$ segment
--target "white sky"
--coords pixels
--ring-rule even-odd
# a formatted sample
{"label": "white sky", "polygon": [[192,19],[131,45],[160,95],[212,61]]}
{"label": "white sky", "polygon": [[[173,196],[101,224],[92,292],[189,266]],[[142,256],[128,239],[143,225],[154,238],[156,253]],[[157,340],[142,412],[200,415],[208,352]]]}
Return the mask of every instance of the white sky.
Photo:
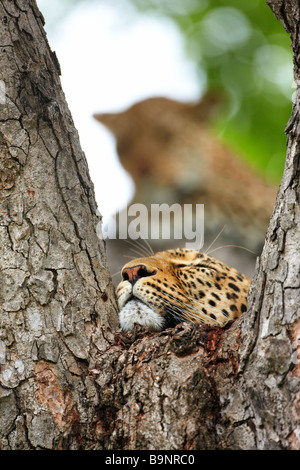
{"label": "white sky", "polygon": [[[56,51],[62,70],[62,85],[81,140],[81,145],[87,158],[99,208],[106,222],[111,215],[128,203],[133,191],[132,181],[121,167],[116,154],[114,139],[106,129],[92,118],[94,112],[110,112],[123,110],[135,102],[151,96],[165,96],[181,100],[196,100],[201,93],[196,67],[186,59],[182,40],[179,32],[171,22],[153,17],[128,15],[111,4],[80,4],[57,26],[54,33],[49,28],[48,37],[51,49]],[[47,19],[56,4],[53,0],[37,0],[38,5],[45,18],[47,31]]]}

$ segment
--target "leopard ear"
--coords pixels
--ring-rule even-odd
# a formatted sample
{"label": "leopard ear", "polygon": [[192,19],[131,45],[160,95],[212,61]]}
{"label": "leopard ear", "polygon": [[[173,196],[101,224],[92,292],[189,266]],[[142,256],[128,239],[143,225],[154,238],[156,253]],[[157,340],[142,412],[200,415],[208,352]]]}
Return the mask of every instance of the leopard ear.
{"label": "leopard ear", "polygon": [[94,114],[93,116],[96,120],[102,124],[108,129],[115,135],[119,133],[120,129],[123,125],[122,118],[121,120],[122,114],[123,113],[97,113],[99,114]]}
{"label": "leopard ear", "polygon": [[201,100],[196,103],[191,105],[190,110],[195,118],[201,122],[206,121],[210,121],[223,110],[228,101],[224,94],[220,91],[210,91],[205,94],[201,99]]}

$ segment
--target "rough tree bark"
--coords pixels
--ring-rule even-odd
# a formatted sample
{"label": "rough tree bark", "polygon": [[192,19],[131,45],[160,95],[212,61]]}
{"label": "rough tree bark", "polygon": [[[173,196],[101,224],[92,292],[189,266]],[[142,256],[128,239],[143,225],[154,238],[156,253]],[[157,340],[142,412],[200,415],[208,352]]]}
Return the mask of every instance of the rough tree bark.
{"label": "rough tree bark", "polygon": [[0,130],[0,363],[0,446],[5,449],[30,448],[77,448],[84,442],[93,441],[93,431],[90,426],[97,402],[96,389],[87,372],[89,358],[94,347],[102,351],[113,337],[111,331],[117,327],[117,319],[113,288],[106,265],[104,244],[97,236],[97,228],[100,222],[85,158],[60,86],[58,61],[49,48],[43,28],[43,19],[34,1],[22,0],[11,1],[3,0],[0,4],[0,77],[1,81]]}
{"label": "rough tree bark", "polygon": [[[33,0],[1,0],[0,5],[2,24],[0,36],[1,77],[6,87],[6,104],[1,104],[0,215],[0,320],[0,435],[2,448],[167,449],[235,449],[300,448],[299,410],[300,370],[297,352],[300,325],[299,298],[299,117],[298,90],[288,128],[288,150],[285,170],[266,240],[249,296],[249,310],[241,319],[224,329],[185,324],[160,333],[151,333],[140,326],[126,334],[117,329],[114,295],[106,267],[104,247],[95,234],[99,220],[83,153],[60,87],[57,61],[47,44],[42,27],[42,18]],[[299,76],[299,5],[296,0],[274,1],[268,3],[290,34],[295,55],[295,75]]]}
{"label": "rough tree bark", "polygon": [[291,37],[291,44],[294,55],[294,77],[297,88],[294,99],[292,116],[286,128],[288,137],[285,169],[267,234],[264,248],[258,264],[257,271],[252,284],[249,301],[249,311],[242,324],[242,334],[244,345],[241,349],[241,360],[239,372],[243,372],[243,391],[251,411],[256,446],[260,449],[276,448],[300,449],[300,248],[300,160],[299,155],[300,147],[299,104],[300,88],[300,36],[299,32],[300,16],[300,3],[296,0],[268,0],[268,4]]}

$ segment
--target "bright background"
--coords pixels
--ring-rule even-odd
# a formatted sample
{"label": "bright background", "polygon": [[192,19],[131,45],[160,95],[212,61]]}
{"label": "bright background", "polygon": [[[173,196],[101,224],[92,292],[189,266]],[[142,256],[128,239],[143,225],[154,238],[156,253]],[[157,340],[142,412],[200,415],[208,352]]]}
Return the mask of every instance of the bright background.
{"label": "bright background", "polygon": [[289,45],[289,38],[264,1],[213,0],[37,0],[38,5],[46,20],[45,26],[51,48],[56,51],[62,70],[62,85],[80,137],[82,147],[87,158],[99,208],[105,219],[128,203],[133,193],[133,185],[130,178],[120,166],[116,152],[114,139],[108,131],[92,118],[93,113],[121,111],[137,101],[153,96],[163,96],[186,101],[196,101],[208,88],[222,90],[228,98],[228,107],[214,124],[215,134],[271,181],[279,182],[284,164],[286,138],[283,131],[291,113],[292,79],[292,57]]}

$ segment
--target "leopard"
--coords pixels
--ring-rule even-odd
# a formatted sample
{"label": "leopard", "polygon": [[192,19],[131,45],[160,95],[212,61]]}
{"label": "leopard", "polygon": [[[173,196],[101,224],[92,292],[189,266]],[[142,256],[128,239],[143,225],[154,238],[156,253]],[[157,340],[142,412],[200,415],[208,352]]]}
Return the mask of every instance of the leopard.
{"label": "leopard", "polygon": [[[204,204],[205,212],[205,239],[212,240],[221,229],[226,226],[219,239],[220,243],[241,245],[254,252],[253,265],[263,246],[266,232],[274,206],[278,185],[270,182],[237,152],[213,130],[213,122],[226,106],[222,104],[222,97],[212,91],[207,93],[195,102],[185,102],[163,97],[151,97],[135,103],[124,111],[112,113],[99,113],[94,115],[95,119],[109,130],[115,138],[117,151],[121,165],[134,182],[135,190],[131,203],[141,203],[150,208],[152,204],[168,204],[179,203],[182,207],[186,204]],[[157,252],[170,248],[177,248],[176,243],[170,247],[168,242],[151,240]],[[238,250],[238,258],[236,266],[239,270],[246,270],[239,260],[250,252]],[[228,250],[229,256],[222,259],[227,263],[231,263],[231,254]]]}
{"label": "leopard", "polygon": [[126,332],[131,331],[137,323],[147,328],[151,331],[156,332],[171,328],[183,322],[187,322],[224,327],[228,323],[235,320],[248,310],[247,299],[251,280],[239,271],[212,257],[203,252],[194,249],[178,248],[158,252],[150,256],[134,259],[125,264],[121,273],[122,279],[116,289],[116,293],[119,310],[119,321],[121,329]]}

